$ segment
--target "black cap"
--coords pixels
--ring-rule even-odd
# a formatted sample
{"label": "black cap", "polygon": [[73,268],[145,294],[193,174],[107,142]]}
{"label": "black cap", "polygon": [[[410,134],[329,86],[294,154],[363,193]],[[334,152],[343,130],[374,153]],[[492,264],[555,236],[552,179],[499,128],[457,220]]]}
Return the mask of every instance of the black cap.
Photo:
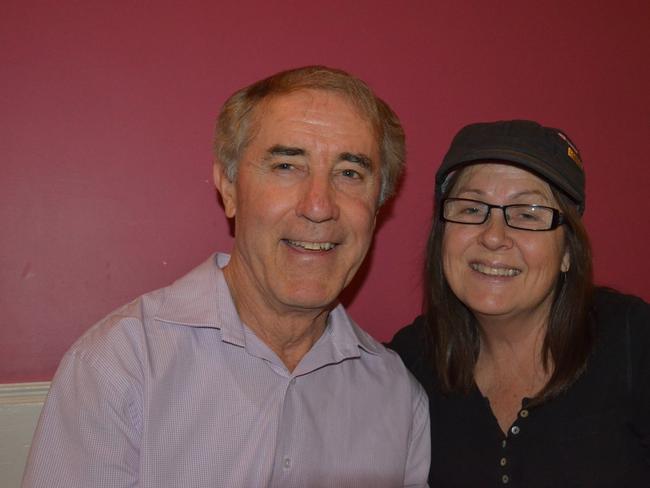
{"label": "black cap", "polygon": [[459,168],[483,160],[504,161],[531,171],[570,197],[578,206],[578,211],[583,214],[585,206],[585,177],[580,156],[576,147],[564,133],[557,129],[542,126],[536,122],[525,120],[512,120],[470,124],[461,129],[455,137],[436,175],[436,203],[440,200],[445,181],[450,173]]}

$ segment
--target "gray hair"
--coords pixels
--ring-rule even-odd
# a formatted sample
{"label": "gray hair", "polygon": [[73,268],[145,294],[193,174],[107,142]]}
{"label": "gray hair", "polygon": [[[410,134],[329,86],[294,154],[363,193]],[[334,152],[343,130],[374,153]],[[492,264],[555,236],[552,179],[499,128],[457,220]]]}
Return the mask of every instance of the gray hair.
{"label": "gray hair", "polygon": [[243,152],[253,137],[254,112],[262,101],[271,97],[307,89],[339,92],[358,108],[362,115],[367,118],[374,130],[380,151],[381,163],[381,188],[379,198],[379,205],[383,204],[394,192],[405,165],[405,137],[403,129],[397,116],[387,104],[373,93],[366,83],[343,71],[322,66],[308,66],[278,73],[235,92],[224,104],[217,119],[214,148],[216,163],[222,165],[227,178],[232,182],[236,178],[239,161]]}

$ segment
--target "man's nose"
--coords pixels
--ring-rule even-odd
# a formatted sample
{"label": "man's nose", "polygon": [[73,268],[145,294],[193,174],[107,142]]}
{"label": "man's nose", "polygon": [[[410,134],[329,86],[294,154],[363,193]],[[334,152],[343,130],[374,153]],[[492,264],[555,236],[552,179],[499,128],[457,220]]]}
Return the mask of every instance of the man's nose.
{"label": "man's nose", "polygon": [[330,220],[337,220],[340,212],[337,201],[337,194],[329,175],[324,175],[312,174],[307,178],[301,191],[300,200],[296,209],[297,214],[313,222],[324,222]]}

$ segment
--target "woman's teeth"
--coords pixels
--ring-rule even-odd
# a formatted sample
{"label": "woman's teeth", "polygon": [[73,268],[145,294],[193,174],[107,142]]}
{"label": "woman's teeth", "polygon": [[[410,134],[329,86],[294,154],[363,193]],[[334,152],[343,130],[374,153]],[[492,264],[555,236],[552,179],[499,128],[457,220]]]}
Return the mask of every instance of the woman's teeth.
{"label": "woman's teeth", "polygon": [[497,267],[492,267],[477,263],[471,263],[471,268],[476,271],[489,276],[504,276],[511,277],[519,275],[521,272],[521,270],[515,268]]}

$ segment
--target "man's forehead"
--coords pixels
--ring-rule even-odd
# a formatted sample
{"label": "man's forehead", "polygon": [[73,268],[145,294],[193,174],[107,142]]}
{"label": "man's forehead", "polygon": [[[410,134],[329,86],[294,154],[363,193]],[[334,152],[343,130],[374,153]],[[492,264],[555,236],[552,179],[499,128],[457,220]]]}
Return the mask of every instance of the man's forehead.
{"label": "man's forehead", "polygon": [[317,106],[319,110],[337,112],[342,110],[342,107],[353,112],[369,126],[373,125],[368,115],[364,112],[359,104],[349,95],[338,90],[333,90],[306,88],[303,88],[287,92],[269,95],[259,102],[255,109],[254,114],[258,121],[273,112],[291,109],[298,111],[302,110],[307,111]]}
{"label": "man's forehead", "polygon": [[378,131],[368,116],[345,93],[333,90],[311,89],[302,89],[285,93],[270,95],[260,102],[255,108],[251,118],[251,140],[254,140],[263,127],[264,132],[281,129],[275,125],[278,121],[301,121],[310,120],[317,125],[320,117],[325,117],[333,130],[345,131],[345,123],[354,125],[353,130],[360,130],[367,129],[373,138],[375,147],[373,149],[380,153]]}

